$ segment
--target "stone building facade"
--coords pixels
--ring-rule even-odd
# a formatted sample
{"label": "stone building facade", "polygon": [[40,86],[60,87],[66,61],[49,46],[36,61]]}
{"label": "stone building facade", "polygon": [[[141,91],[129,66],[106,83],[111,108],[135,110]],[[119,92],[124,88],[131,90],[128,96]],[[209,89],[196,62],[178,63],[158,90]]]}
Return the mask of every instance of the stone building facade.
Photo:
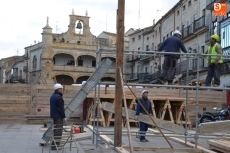
{"label": "stone building facade", "polygon": [[[45,84],[57,82],[66,85],[76,84],[80,84],[88,79],[90,75],[94,72],[97,64],[96,61],[96,52],[99,48],[100,43],[101,45],[101,40],[95,36],[90,32],[89,19],[88,13],[84,16],[75,15],[73,11],[71,15],[69,15],[70,19],[67,32],[59,34],[51,32],[53,31],[49,24],[49,20],[47,17],[47,23],[42,32],[42,42],[26,47],[25,46],[24,64],[23,71],[25,74],[25,79],[27,83],[43,83]],[[110,58],[113,62],[112,66],[106,75],[102,79],[102,81],[115,81],[115,59],[116,55],[114,53],[110,54],[105,54],[101,53],[101,60],[106,58]],[[110,46],[106,44],[102,44],[104,49],[111,49],[115,50],[115,46]]]}
{"label": "stone building facade", "polygon": [[[138,36],[144,41],[135,42],[134,44],[133,40],[136,40],[136,34],[130,35],[130,53],[133,50],[139,50],[138,47],[142,46],[140,50],[145,51],[151,50],[153,51],[158,49],[161,43],[169,37],[173,35],[173,31],[177,29],[181,31],[182,35],[182,40],[188,52],[195,53],[203,53],[207,50],[209,43],[210,36],[215,33],[219,34],[221,38],[221,44],[223,48],[223,54],[228,54],[229,49],[230,45],[229,41],[228,32],[230,28],[227,25],[229,19],[229,12],[230,8],[226,0],[181,0],[171,9],[155,24],[149,30],[145,28],[136,32]],[[163,56],[148,54],[146,51],[146,55],[135,56],[136,52],[128,57],[127,56],[126,65],[126,77],[127,81],[132,82],[143,82],[147,83],[152,81],[158,78],[163,62]],[[189,72],[189,82],[193,85],[196,81],[197,68],[199,68],[200,78],[200,82],[204,82],[207,74],[207,61],[201,58],[199,59],[190,57],[187,65],[187,59],[182,57],[178,62],[176,75],[181,75],[179,83],[182,84],[186,84],[186,75],[187,69]],[[214,3],[218,3],[216,2],[225,3],[228,5],[228,11],[226,16],[220,17],[215,17],[213,13],[213,9]],[[225,62],[222,66],[221,71],[222,76],[221,77],[225,76],[226,77],[229,72],[229,68],[228,63]],[[225,85],[230,83],[229,81],[221,81],[221,86],[225,86]],[[220,26],[225,27],[224,31],[222,27],[222,34]],[[225,38],[222,36],[225,30]],[[228,80],[223,78],[222,78],[222,80]],[[223,42],[223,37],[225,40]]]}

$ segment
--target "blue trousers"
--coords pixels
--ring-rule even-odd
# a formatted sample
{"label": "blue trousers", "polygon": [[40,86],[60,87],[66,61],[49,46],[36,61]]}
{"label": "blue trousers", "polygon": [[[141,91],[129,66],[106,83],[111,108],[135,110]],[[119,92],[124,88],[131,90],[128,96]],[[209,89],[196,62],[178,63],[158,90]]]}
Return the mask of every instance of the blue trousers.
{"label": "blue trousers", "polygon": [[159,77],[159,79],[164,80],[165,80],[166,77],[168,79],[168,83],[172,83],[175,75],[177,63],[177,58],[170,56],[165,56],[164,59],[163,68]]}
{"label": "blue trousers", "polygon": [[[140,140],[144,140],[145,139],[145,135],[148,129],[148,124],[141,122],[139,124],[140,130],[140,134],[142,134],[142,135],[141,137],[140,135]],[[142,133],[142,132],[143,132],[144,133]]]}
{"label": "blue trousers", "polygon": [[205,85],[207,86],[211,86],[211,82],[213,77],[214,77],[214,84],[220,85],[220,64],[214,65],[216,64],[212,64],[208,66],[208,74],[205,81]]}

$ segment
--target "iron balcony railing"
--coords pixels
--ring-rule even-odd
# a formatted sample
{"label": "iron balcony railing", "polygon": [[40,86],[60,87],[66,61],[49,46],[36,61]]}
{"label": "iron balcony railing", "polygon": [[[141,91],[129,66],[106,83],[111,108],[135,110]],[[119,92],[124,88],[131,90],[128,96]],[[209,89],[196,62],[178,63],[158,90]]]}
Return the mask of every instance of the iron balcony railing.
{"label": "iron balcony railing", "polygon": [[203,16],[198,19],[194,21],[194,32],[206,26],[206,21],[205,23],[206,18],[207,17]]}
{"label": "iron balcony railing", "polygon": [[149,82],[150,80],[150,74],[148,73],[139,73],[138,76],[138,82]]}
{"label": "iron balcony railing", "polygon": [[23,71],[28,71],[28,66],[23,66]]}
{"label": "iron balcony railing", "polygon": [[193,34],[193,31],[192,24],[186,27],[182,30],[182,38],[185,38]]}
{"label": "iron balcony railing", "polygon": [[212,6],[214,4],[215,0],[206,0],[206,8],[208,8]]}
{"label": "iron balcony railing", "polygon": [[125,80],[128,81],[138,80],[138,73],[127,73],[129,74],[125,74]]}
{"label": "iron balcony railing", "polygon": [[220,74],[225,74],[230,72],[230,69],[228,64],[227,64],[224,63],[220,65]]}

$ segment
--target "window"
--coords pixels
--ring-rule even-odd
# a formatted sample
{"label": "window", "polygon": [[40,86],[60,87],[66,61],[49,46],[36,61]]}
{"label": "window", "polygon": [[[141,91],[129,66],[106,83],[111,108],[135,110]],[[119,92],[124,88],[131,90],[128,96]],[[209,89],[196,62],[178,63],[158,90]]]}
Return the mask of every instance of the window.
{"label": "window", "polygon": [[96,60],[93,60],[92,63],[92,67],[96,67]]}
{"label": "window", "polygon": [[185,5],[183,5],[183,11],[185,11]]}
{"label": "window", "polygon": [[192,6],[191,5],[191,0],[189,0],[188,3],[188,7]]}
{"label": "window", "polygon": [[165,35],[163,38],[163,42],[165,39]]}
{"label": "window", "polygon": [[169,35],[170,34],[167,34],[167,39]]}
{"label": "window", "polygon": [[154,34],[152,37],[154,38]]}
{"label": "window", "polygon": [[195,13],[194,18],[194,22],[197,18],[197,15]]}
{"label": "window", "polygon": [[141,38],[141,35],[138,35],[138,40],[142,39]]}
{"label": "window", "polygon": [[187,24],[188,27],[190,24],[190,19],[188,19]]}
{"label": "window", "polygon": [[175,29],[179,30],[179,26]]}
{"label": "window", "polygon": [[149,40],[149,37],[147,37],[147,40]]}
{"label": "window", "polygon": [[146,45],[146,51],[149,51],[149,45]]}
{"label": "window", "polygon": [[178,9],[177,11],[177,16],[181,15],[180,14],[180,11]]}
{"label": "window", "polygon": [[132,38],[132,42],[135,42],[135,38]]}
{"label": "window", "polygon": [[33,68],[36,68],[37,66],[37,57],[35,55],[33,58]]}

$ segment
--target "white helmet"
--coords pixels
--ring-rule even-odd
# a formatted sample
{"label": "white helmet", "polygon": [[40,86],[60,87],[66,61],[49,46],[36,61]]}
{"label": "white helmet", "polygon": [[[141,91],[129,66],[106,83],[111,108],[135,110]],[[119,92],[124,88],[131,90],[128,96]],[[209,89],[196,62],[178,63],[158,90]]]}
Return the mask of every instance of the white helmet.
{"label": "white helmet", "polygon": [[175,30],[174,33],[175,34],[177,34],[181,35],[181,32],[179,30]]}
{"label": "white helmet", "polygon": [[57,84],[54,85],[54,90],[62,88],[63,90],[63,86],[62,85],[57,83]]}
{"label": "white helmet", "polygon": [[147,90],[143,90],[142,92],[142,96],[145,92],[149,92]]}

